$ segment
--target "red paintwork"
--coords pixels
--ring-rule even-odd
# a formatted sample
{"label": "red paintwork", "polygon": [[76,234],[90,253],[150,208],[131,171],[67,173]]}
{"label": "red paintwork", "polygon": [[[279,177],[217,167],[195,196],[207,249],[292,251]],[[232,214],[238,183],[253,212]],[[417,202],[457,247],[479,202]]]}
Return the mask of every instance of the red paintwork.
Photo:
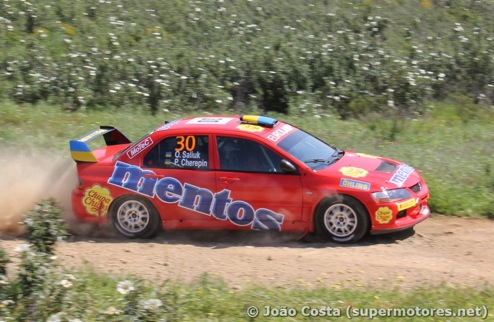
{"label": "red paintwork", "polygon": [[[414,201],[409,200],[411,207],[403,210],[402,217],[396,220],[399,202],[377,203],[369,193],[386,188],[394,189],[398,186],[390,182],[393,173],[374,171],[383,160],[399,165],[397,161],[345,151],[344,157],[335,163],[320,171],[314,171],[304,163],[295,159],[277,146],[275,141],[276,133],[287,124],[280,121],[274,128],[256,127],[256,131],[236,128],[242,124],[237,116],[222,116],[233,119],[225,124],[187,124],[192,118],[183,119],[174,123],[164,130],[157,129],[141,140],[151,139],[153,143],[143,149],[131,158],[127,150],[128,144],[110,146],[93,151],[98,163],[78,163],[77,167],[81,185],[75,188],[72,195],[72,204],[74,212],[79,219],[88,222],[106,222],[108,208],[112,202],[120,196],[137,193],[127,189],[109,184],[108,181],[115,169],[117,161],[132,165],[141,166],[145,155],[164,137],[183,135],[209,135],[209,171],[173,169],[152,169],[156,180],[165,177],[174,177],[183,184],[187,183],[217,193],[226,189],[231,191],[229,198],[234,201],[241,200],[251,205],[254,210],[265,208],[284,216],[280,230],[287,231],[313,232],[314,228],[313,217],[317,205],[325,198],[334,194],[344,194],[352,196],[363,204],[369,215],[371,222],[371,234],[404,229],[413,226],[428,217],[430,213],[427,203],[429,192],[427,186],[417,171],[413,171],[404,182],[403,187],[410,187],[420,182],[422,188],[419,193],[412,193]],[[295,175],[229,172],[220,170],[215,135],[235,136],[247,138],[267,146],[297,166],[300,173]],[[252,225],[238,225],[229,220],[221,220],[210,214],[203,214],[180,206],[176,203],[164,203],[157,197],[148,197],[160,213],[164,229],[253,229]],[[341,178],[367,182],[370,186],[369,191],[340,186]],[[345,175],[341,169],[345,167],[352,167],[362,169],[368,172],[365,176],[358,177]],[[100,202],[106,196],[105,191],[109,192],[108,201]],[[386,219],[390,211],[393,217]],[[92,214],[88,212],[88,207],[92,210]],[[92,203],[93,207],[86,206]],[[384,219],[381,215],[384,211]]]}

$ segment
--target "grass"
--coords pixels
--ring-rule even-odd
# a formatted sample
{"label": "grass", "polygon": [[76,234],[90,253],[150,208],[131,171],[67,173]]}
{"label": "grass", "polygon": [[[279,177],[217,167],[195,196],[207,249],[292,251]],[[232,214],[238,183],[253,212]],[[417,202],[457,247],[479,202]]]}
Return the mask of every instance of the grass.
{"label": "grass", "polygon": [[[459,288],[449,285],[442,285],[434,287],[422,286],[409,290],[396,289],[388,290],[371,288],[347,289],[279,287],[274,288],[253,284],[243,289],[232,289],[221,280],[206,274],[188,284],[178,282],[166,281],[160,284],[141,280],[134,276],[123,277],[104,275],[95,272],[89,265],[77,272],[67,272],[75,278],[70,280],[72,285],[66,289],[65,298],[67,302],[60,305],[67,317],[76,318],[86,321],[128,321],[125,311],[129,309],[129,303],[137,303],[136,314],[141,316],[140,321],[156,321],[151,318],[162,318],[168,321],[278,321],[298,321],[327,320],[336,317],[347,319],[347,310],[351,310],[354,321],[370,321],[369,314],[377,314],[383,310],[403,309],[407,311],[406,321],[438,321],[438,316],[432,316],[431,311],[439,309],[454,312],[458,310],[476,310],[491,319],[493,310],[492,300],[494,289],[490,286],[475,288]],[[150,299],[159,300],[163,305],[153,310],[143,310],[143,302]],[[259,317],[250,319],[247,314],[247,309],[253,306],[259,309]],[[473,321],[482,319],[477,316],[457,317],[453,321]],[[134,288],[127,294],[123,294],[120,286],[124,281]],[[399,312],[389,316],[389,320],[404,321]],[[52,316],[57,313],[45,308]]]}
{"label": "grass", "polygon": [[[332,115],[311,113],[287,115],[275,114],[271,115],[292,123],[341,148],[387,157],[407,162],[418,170],[425,178],[431,191],[430,205],[434,212],[451,215],[494,218],[494,144],[494,132],[492,126],[494,115],[492,108],[480,107],[466,116],[462,112],[461,106],[450,103],[440,103],[434,102],[429,105],[430,112],[418,119],[392,118],[371,115],[359,120],[342,120]],[[46,105],[18,105],[0,102],[0,143],[32,149],[52,150],[69,157],[67,141],[85,134],[100,125],[115,125],[132,140],[137,139],[166,120],[171,120],[188,115],[200,115],[200,112],[183,114],[161,111],[153,117],[145,107],[130,109],[106,110],[66,111],[59,107]],[[217,113],[233,113],[230,111],[217,111]]]}
{"label": "grass", "polygon": [[[160,287],[144,284],[141,290],[145,295],[152,293],[163,295],[162,301],[174,309],[170,315],[176,318],[170,320],[191,321],[248,321],[246,311],[249,306],[256,306],[261,310],[261,316],[255,320],[264,321],[279,321],[280,316],[266,317],[262,316],[266,311],[266,306],[271,307],[273,313],[284,308],[297,310],[297,316],[290,320],[305,321],[313,320],[313,316],[304,317],[300,309],[307,307],[319,309],[329,307],[334,317],[339,313],[345,318],[347,306],[352,306],[354,310],[359,309],[360,313],[365,314],[364,308],[388,309],[397,308],[413,308],[417,307],[426,309],[437,308],[474,308],[486,304],[488,311],[493,311],[492,303],[493,289],[489,287],[476,289],[472,288],[460,289],[450,286],[442,286],[431,288],[424,286],[405,291],[399,289],[389,290],[366,289],[362,290],[351,289],[335,290],[324,288],[309,289],[289,288],[270,288],[260,285],[252,285],[246,289],[232,290],[223,281],[204,274],[202,277],[189,284],[166,282]],[[96,282],[87,286],[87,291],[91,294],[104,294],[105,301],[94,301],[90,306],[96,311],[104,311],[108,306],[121,307],[120,296],[116,290],[118,281],[113,278],[103,279],[89,269],[81,273],[85,280]],[[437,321],[437,317],[417,318],[412,316],[408,321]],[[359,318],[354,318],[355,322],[369,320],[366,316]],[[321,316],[321,320],[326,320],[327,316]],[[99,299],[103,296],[93,296],[93,298]],[[282,317],[283,311],[279,311]],[[316,313],[323,315],[328,313]],[[459,317],[458,321],[464,320]]]}

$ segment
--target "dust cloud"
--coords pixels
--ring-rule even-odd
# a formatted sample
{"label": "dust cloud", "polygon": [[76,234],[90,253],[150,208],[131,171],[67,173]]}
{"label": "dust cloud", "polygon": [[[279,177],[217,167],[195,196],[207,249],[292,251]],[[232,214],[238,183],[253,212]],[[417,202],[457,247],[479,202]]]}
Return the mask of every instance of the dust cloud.
{"label": "dust cloud", "polygon": [[71,227],[75,219],[72,213],[70,202],[71,191],[77,182],[75,162],[67,155],[38,151],[33,149],[21,152],[19,148],[9,147],[2,147],[0,157],[0,236],[12,235],[17,237],[23,233],[23,227],[20,223],[25,213],[34,208],[37,202],[50,197],[54,198],[63,209],[63,217]]}

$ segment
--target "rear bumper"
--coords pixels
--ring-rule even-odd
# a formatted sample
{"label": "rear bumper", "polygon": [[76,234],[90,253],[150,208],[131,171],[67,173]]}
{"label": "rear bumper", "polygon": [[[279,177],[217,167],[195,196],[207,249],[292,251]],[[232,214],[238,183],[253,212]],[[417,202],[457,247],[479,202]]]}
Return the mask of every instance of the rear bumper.
{"label": "rear bumper", "polygon": [[84,191],[75,187],[72,191],[71,199],[72,209],[75,216],[78,220],[86,222],[93,223],[103,224],[107,222],[107,216],[106,212],[104,213],[98,213],[92,214],[87,211],[90,209],[92,200],[86,197]]}

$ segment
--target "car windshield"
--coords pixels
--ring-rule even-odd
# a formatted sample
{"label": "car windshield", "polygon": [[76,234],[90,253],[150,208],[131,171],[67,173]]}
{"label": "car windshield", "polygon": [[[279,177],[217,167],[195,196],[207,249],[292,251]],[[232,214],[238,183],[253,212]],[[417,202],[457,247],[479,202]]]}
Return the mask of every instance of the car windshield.
{"label": "car windshield", "polygon": [[315,137],[301,130],[297,130],[297,131],[289,135],[280,142],[278,146],[291,155],[300,161],[305,163],[314,170],[320,170],[339,160],[343,154],[343,151],[331,146]]}

